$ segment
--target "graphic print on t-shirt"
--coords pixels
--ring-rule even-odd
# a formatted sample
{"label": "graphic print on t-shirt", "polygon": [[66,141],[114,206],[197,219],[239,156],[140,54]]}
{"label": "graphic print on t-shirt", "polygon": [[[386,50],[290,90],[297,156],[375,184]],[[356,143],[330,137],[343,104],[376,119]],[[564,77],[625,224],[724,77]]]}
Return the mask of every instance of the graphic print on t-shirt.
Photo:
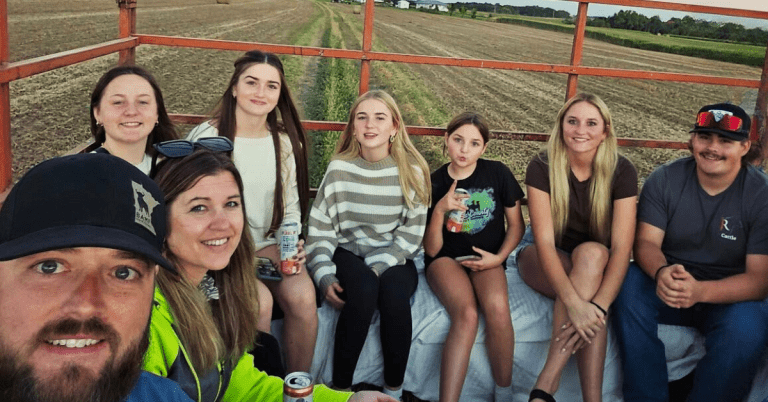
{"label": "graphic print on t-shirt", "polygon": [[473,188],[467,189],[470,195],[467,205],[468,209],[464,215],[464,219],[461,231],[462,233],[475,234],[483,230],[492,219],[496,206],[496,202],[494,198],[494,189],[490,187],[483,189]]}
{"label": "graphic print on t-shirt", "polygon": [[721,238],[733,241],[737,240],[736,234],[740,232],[741,226],[741,220],[733,216],[727,217],[721,217],[719,228]]}

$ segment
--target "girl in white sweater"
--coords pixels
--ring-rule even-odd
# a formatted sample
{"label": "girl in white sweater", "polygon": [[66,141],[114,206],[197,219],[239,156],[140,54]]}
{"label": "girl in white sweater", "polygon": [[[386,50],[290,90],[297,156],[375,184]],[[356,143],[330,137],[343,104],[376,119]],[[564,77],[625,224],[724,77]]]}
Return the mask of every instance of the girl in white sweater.
{"label": "girl in white sweater", "polygon": [[[308,204],[309,194],[307,163],[307,139],[286,83],[282,63],[274,54],[254,50],[235,60],[235,69],[228,86],[213,114],[213,118],[192,130],[186,138],[193,141],[199,138],[220,135],[228,138],[234,142],[233,159],[244,180],[244,200],[248,207],[248,222],[255,245],[257,256],[269,258],[276,266],[281,264],[275,233],[284,222],[301,223]],[[286,368],[288,372],[310,370],[313,356],[318,324],[316,309],[315,289],[303,266],[305,254],[300,240],[297,259],[299,269],[292,275],[282,275],[282,280],[261,282],[259,330],[269,333],[271,313],[271,300],[268,296],[270,291],[284,312],[283,346],[286,352]],[[281,121],[276,118],[279,110]]]}

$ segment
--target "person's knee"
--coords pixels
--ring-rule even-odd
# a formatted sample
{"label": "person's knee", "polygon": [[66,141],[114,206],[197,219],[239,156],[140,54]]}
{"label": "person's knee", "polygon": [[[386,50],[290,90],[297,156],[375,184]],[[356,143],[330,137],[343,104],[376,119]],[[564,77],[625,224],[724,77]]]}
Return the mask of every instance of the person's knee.
{"label": "person's knee", "polygon": [[609,257],[609,250],[603,245],[596,242],[585,242],[574,249],[571,258],[573,262],[573,271],[579,271],[583,274],[596,277],[602,277]]}
{"label": "person's knee", "polygon": [[511,321],[510,311],[507,297],[493,297],[483,303],[483,314],[488,325],[498,325],[507,323]]}
{"label": "person's knee", "polygon": [[760,308],[756,303],[741,303],[738,305],[734,305],[735,311],[731,314],[723,321],[721,330],[716,332],[718,337],[714,342],[718,344],[728,345],[732,351],[731,353],[742,355],[746,358],[763,353],[768,347],[768,320],[764,308]]}
{"label": "person's knee", "polygon": [[280,305],[286,315],[299,316],[307,316],[316,315],[316,295],[314,286],[308,286],[296,287],[282,293],[279,299]]}
{"label": "person's knee", "polygon": [[474,304],[467,304],[469,305],[464,305],[456,309],[450,317],[453,325],[454,324],[463,330],[473,329],[476,331],[478,325],[479,317],[478,313],[477,308]]}
{"label": "person's knee", "polygon": [[264,287],[259,289],[258,297],[259,309],[259,316],[264,317],[271,316],[273,310],[273,306],[274,302],[271,294],[266,287]]}

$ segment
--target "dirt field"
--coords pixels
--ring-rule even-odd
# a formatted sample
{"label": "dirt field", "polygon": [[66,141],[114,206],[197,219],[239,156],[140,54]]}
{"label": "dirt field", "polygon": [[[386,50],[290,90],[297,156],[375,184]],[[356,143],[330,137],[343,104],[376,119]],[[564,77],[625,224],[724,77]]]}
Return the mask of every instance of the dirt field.
{"label": "dirt field", "polygon": [[[565,94],[566,77],[562,75],[495,70],[374,63],[372,85],[390,90],[402,108],[408,124],[444,126],[452,115],[468,109],[485,113],[494,129],[548,133]],[[301,0],[233,0],[231,5],[215,5],[213,0],[139,0],[138,31],[142,33],[279,43],[318,44],[328,29],[341,40],[339,47],[360,48],[362,16],[352,14],[352,6]],[[391,52],[568,64],[572,36],[519,26],[491,23],[376,7],[374,48]],[[14,170],[16,178],[35,163],[61,153],[87,140],[89,93],[99,76],[117,61],[114,55],[11,83]],[[618,136],[684,140],[700,105],[727,100],[739,104],[745,89],[714,86],[581,77],[580,90],[594,92],[603,98],[612,110]],[[113,39],[117,36],[117,9],[114,1],[102,0],[9,0],[9,27],[12,60],[30,58]],[[143,46],[137,50],[137,63],[149,68],[159,80],[169,112],[206,114],[222,92],[237,53]],[[625,48],[586,39],[583,65],[759,78],[759,69],[733,64]],[[508,163],[521,181],[529,158],[542,144],[496,141],[487,154]],[[319,99],[308,87],[324,77],[316,77],[315,58],[292,62],[298,75],[288,78],[304,111]],[[634,150],[623,150],[637,166],[643,177],[660,163],[686,152]],[[442,161],[437,138],[419,145],[434,167]]]}

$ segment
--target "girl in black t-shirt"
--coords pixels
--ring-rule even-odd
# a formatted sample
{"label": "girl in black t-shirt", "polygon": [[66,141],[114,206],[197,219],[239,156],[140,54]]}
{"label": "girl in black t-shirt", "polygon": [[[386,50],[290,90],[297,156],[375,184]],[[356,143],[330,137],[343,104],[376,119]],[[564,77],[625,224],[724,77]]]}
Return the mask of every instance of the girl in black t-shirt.
{"label": "girl in black t-shirt", "polygon": [[[451,162],[432,173],[432,206],[424,239],[426,274],[429,285],[445,307],[451,319],[451,326],[443,348],[440,384],[440,401],[458,401],[467,371],[470,354],[478,328],[478,304],[486,319],[486,344],[495,385],[495,401],[512,401],[511,385],[514,344],[514,334],[510,314],[504,261],[522,238],[524,225],[520,205],[523,192],[511,172],[503,163],[479,159],[486,149],[489,136],[488,126],[482,116],[472,113],[462,113],[449,123],[445,136],[445,147]],[[447,214],[463,210],[463,221],[448,220]],[[457,188],[467,192],[456,192]]]}
{"label": "girl in black t-shirt", "polygon": [[528,205],[535,244],[524,248],[517,256],[519,273],[526,284],[543,295],[555,300],[552,337],[546,363],[528,400],[553,402],[561,374],[571,355],[576,354],[581,379],[583,400],[587,402],[601,402],[607,330],[606,326],[607,310],[619,291],[628,266],[635,228],[637,173],[630,162],[618,154],[610,113],[602,100],[591,94],[579,94],[567,102],[560,111],[545,151],[532,159],[526,174]]}

